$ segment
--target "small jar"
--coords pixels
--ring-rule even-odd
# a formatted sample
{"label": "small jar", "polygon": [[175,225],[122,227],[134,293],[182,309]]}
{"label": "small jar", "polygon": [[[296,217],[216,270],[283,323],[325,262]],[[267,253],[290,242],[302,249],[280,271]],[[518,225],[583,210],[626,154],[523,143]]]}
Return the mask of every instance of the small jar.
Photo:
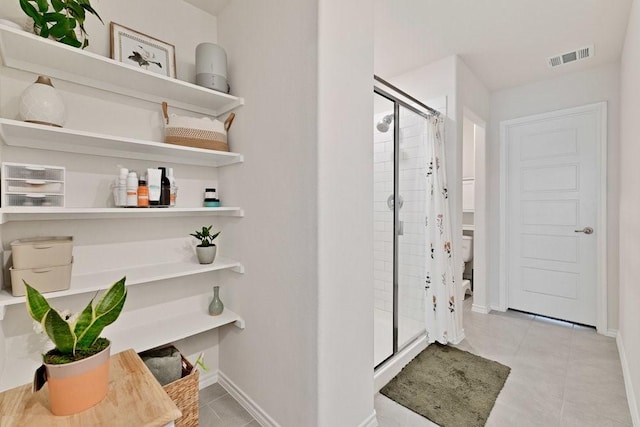
{"label": "small jar", "polygon": [[204,207],[218,207],[220,206],[220,202],[218,198],[217,197],[217,193],[215,188],[206,188],[205,192],[204,203]]}

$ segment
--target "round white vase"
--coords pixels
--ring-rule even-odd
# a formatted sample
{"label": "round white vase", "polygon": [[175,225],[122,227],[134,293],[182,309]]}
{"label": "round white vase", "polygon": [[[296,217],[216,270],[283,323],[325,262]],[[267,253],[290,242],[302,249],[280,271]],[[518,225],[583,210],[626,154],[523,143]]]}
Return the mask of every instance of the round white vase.
{"label": "round white vase", "polygon": [[62,98],[54,87],[48,77],[39,76],[35,83],[28,87],[22,94],[20,102],[19,113],[21,119],[27,122],[54,126],[59,127],[63,127],[66,120],[66,109]]}

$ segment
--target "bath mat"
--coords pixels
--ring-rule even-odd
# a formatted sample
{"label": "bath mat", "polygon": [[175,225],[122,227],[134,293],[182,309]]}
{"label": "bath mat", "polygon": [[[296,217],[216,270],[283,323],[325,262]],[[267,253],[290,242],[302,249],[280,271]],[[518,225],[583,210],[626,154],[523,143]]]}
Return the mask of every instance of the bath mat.
{"label": "bath mat", "polygon": [[406,366],[380,392],[387,397],[443,427],[467,427],[484,426],[495,403],[496,399],[508,376],[511,368],[498,363],[459,349],[434,343],[430,345]]}

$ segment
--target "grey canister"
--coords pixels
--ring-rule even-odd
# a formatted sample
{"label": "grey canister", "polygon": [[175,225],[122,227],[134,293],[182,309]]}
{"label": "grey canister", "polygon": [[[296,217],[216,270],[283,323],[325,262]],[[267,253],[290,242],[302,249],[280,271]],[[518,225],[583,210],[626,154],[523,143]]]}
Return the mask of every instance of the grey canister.
{"label": "grey canister", "polygon": [[230,92],[227,82],[227,58],[226,53],[223,48],[216,44],[212,43],[201,43],[196,48],[196,84],[200,86],[226,93]]}
{"label": "grey canister", "polygon": [[209,306],[209,314],[213,316],[215,316],[219,315],[223,312],[224,308],[224,304],[222,302],[219,297],[219,286],[214,286],[213,288],[214,294],[213,298]]}

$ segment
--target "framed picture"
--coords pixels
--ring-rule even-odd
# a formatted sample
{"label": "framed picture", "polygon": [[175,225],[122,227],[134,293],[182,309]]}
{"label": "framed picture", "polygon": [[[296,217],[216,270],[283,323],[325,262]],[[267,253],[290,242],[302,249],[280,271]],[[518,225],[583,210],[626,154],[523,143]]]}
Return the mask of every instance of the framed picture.
{"label": "framed picture", "polygon": [[110,25],[111,35],[111,58],[117,61],[152,72],[174,78],[176,77],[176,70],[175,49],[174,45],[156,39],[115,23],[111,21]]}

